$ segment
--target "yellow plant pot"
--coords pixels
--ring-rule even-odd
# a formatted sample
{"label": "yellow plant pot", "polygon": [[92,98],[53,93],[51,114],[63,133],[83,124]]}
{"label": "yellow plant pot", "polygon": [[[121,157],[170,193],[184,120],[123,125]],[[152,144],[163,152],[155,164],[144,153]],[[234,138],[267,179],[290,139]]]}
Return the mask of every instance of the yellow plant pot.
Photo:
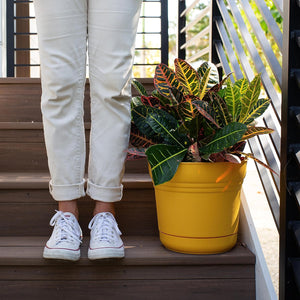
{"label": "yellow plant pot", "polygon": [[160,185],[155,186],[155,191],[160,239],[163,245],[170,250],[183,253],[198,254],[209,254],[225,252],[229,250],[236,244],[239,219],[240,197],[240,193],[242,185],[246,172],[246,160],[239,164],[225,162],[213,163],[191,162],[181,162],[175,175],[170,181]]}

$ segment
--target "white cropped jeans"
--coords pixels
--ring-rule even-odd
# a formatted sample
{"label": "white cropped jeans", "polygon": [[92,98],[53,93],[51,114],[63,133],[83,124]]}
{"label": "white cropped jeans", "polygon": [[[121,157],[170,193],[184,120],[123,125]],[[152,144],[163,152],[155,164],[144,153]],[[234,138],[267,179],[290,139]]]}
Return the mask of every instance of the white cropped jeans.
{"label": "white cropped jeans", "polygon": [[41,66],[42,94],[41,105],[45,142],[51,179],[49,183],[49,191],[53,198],[58,201],[72,200],[85,196],[85,134],[83,118],[83,105],[86,71],[86,53],[88,49],[91,110],[90,149],[88,166],[87,193],[92,199],[107,202],[115,202],[122,199],[122,179],[130,131],[130,124],[131,78],[135,39],[142,0],[34,0],[39,43]]}

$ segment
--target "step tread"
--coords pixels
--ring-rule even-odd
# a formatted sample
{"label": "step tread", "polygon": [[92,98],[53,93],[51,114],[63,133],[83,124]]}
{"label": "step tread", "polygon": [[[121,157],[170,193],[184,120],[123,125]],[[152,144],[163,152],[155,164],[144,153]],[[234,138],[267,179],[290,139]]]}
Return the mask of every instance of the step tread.
{"label": "step tread", "polygon": [[[0,172],[0,189],[48,189],[49,182],[50,176],[48,172],[31,172],[33,173],[25,172]],[[152,188],[153,186],[151,179],[149,174],[145,173],[125,173],[122,182],[125,188],[137,188],[141,189],[148,188]],[[84,177],[87,178],[87,173]]]}
{"label": "step tread", "polygon": [[[255,264],[255,256],[246,248],[239,244],[230,251],[225,253],[213,255],[193,255],[177,253],[165,249],[161,244],[157,236],[124,236],[123,239],[125,245],[126,257],[121,260],[104,260],[100,263],[105,264],[128,265],[228,265]],[[42,259],[42,252],[44,245],[48,238],[44,236],[24,236],[22,237],[0,237],[0,265],[39,265],[60,264],[63,262],[52,260],[54,261]],[[81,248],[82,256],[79,262],[75,263],[81,265],[89,265],[95,263],[89,261],[87,257],[88,238],[85,237]]]}

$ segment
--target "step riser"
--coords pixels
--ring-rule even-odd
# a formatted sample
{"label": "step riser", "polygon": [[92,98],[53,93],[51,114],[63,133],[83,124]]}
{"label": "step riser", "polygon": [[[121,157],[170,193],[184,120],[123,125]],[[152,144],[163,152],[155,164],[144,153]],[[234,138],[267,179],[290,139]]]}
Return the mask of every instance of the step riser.
{"label": "step riser", "polygon": [[[48,166],[46,150],[44,143],[31,143],[23,142],[21,143],[12,142],[8,143],[0,143],[0,170],[7,172],[23,172],[21,171],[32,172],[36,171],[39,172],[48,172]],[[148,172],[147,166],[146,162],[140,164],[139,160],[126,160],[126,172],[131,173],[135,172],[138,173],[144,173]],[[89,145],[87,142],[86,147],[86,151],[85,172],[87,173],[88,169],[89,149]]]}
{"label": "step riser", "polygon": [[[46,189],[36,190],[0,190],[0,227],[2,236],[21,236],[25,235],[36,236],[49,235],[53,229],[49,225],[50,220],[57,208],[57,204]],[[117,218],[120,229],[124,235],[158,235],[156,211],[153,189],[125,189],[122,201],[116,203],[116,210]],[[80,216],[80,222],[84,235],[88,235],[89,231],[87,228],[89,222],[92,217],[92,213],[95,202],[88,197],[83,197],[78,201]]]}
{"label": "step riser", "polygon": [[[26,79],[24,82],[15,80],[11,82],[11,79],[2,78],[0,81],[0,122],[41,122],[42,120],[41,110],[40,106],[41,92],[40,80],[36,79]],[[84,106],[84,118],[85,122],[90,122],[90,105],[89,84],[87,83],[85,87]],[[146,89],[150,94],[153,89],[153,80],[144,78],[143,83]],[[132,96],[138,96],[136,90],[132,87]]]}
{"label": "step riser", "polygon": [[[44,140],[43,133],[41,130],[0,130],[0,170],[8,172],[18,172],[25,171],[31,172],[36,171],[40,172],[44,171],[48,171],[47,156]],[[133,172],[147,172],[147,163],[140,164],[138,161],[126,161],[126,172],[132,173]],[[89,153],[89,134],[90,130],[86,130],[86,159],[85,164],[87,173]]]}
{"label": "step riser", "polygon": [[99,280],[88,281],[14,281],[10,284],[9,282],[0,282],[1,293],[4,299],[25,299],[45,299],[119,299],[153,299],[158,300],[171,298],[175,300],[180,299],[192,300],[196,299],[215,300],[225,299],[236,300],[255,300],[255,280],[243,279],[228,280],[224,279],[184,280],[158,280],[154,279],[150,280],[127,280],[123,280],[108,280],[98,281]]}

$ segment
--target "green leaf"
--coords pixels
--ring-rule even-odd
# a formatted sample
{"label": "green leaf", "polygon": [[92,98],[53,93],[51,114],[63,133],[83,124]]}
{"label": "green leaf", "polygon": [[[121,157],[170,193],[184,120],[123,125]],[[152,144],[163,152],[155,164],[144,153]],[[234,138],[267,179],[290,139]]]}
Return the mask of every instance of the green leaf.
{"label": "green leaf", "polygon": [[202,116],[203,116],[212,123],[218,128],[220,128],[220,127],[216,121],[215,118],[216,118],[214,110],[211,106],[207,103],[203,101],[197,100],[192,101],[192,103],[196,108]]}
{"label": "green leaf", "polygon": [[147,149],[146,153],[148,161],[151,167],[152,177],[154,185],[158,185],[168,181],[172,179],[177,170],[178,166],[185,156],[188,148],[183,148],[175,146],[159,144],[160,145],[154,145]]}
{"label": "green leaf", "polygon": [[242,139],[242,140],[246,140],[251,138],[257,135],[265,134],[269,134],[273,132],[275,130],[264,127],[259,127],[251,126],[250,128],[249,126]]}
{"label": "green leaf", "polygon": [[243,78],[238,80],[234,83],[234,87],[235,85],[239,90],[241,95],[243,95],[247,90],[249,86],[249,83],[247,79],[245,78]]}
{"label": "green leaf", "polygon": [[158,138],[158,135],[147,122],[147,117],[148,115],[154,108],[143,105],[139,105],[141,106],[134,107],[131,111],[133,121],[136,126],[141,133],[145,135],[148,139]]}
{"label": "green leaf", "polygon": [[130,140],[130,144],[135,147],[142,148],[147,148],[157,143],[147,137],[139,131],[135,124],[131,124]]}
{"label": "green leaf", "polygon": [[241,108],[241,112],[240,116],[239,121],[243,123],[246,118],[248,118],[249,113],[257,102],[260,94],[261,88],[261,83],[260,74],[257,74],[250,84],[245,93],[241,98],[241,104],[242,104]]}
{"label": "green leaf", "polygon": [[172,98],[173,97],[166,97],[162,95],[156,90],[155,90],[152,92],[152,96],[159,99],[160,103],[164,106],[170,105],[169,106],[177,105],[177,102],[174,102]]}
{"label": "green leaf", "polygon": [[179,132],[186,135],[191,139],[189,140],[197,140],[199,135],[199,133],[201,130],[201,129],[203,118],[199,113],[198,116],[193,119],[184,121],[180,126],[178,130],[178,132]]}
{"label": "green leaf", "polygon": [[233,85],[232,84],[230,79],[229,78],[227,86],[225,90],[225,99],[228,109],[228,110],[231,115],[234,122],[237,121],[238,118],[241,111],[241,104],[240,100],[241,96],[240,92],[237,86]]}
{"label": "green leaf", "polygon": [[214,86],[219,83],[219,75],[217,67],[212,63],[210,62],[205,62],[198,68],[197,72],[198,74],[201,79],[209,68],[211,69],[207,86],[208,89],[210,89]]}
{"label": "green leaf", "polygon": [[181,102],[178,106],[178,111],[179,115],[183,121],[183,122],[192,120],[193,119],[198,115],[199,115],[199,112],[196,107],[192,102],[190,98],[187,97],[185,101]]}
{"label": "green leaf", "polygon": [[132,84],[137,91],[138,91],[141,96],[148,96],[146,89],[144,87],[138,80],[134,79],[132,80]]}
{"label": "green leaf", "polygon": [[208,85],[209,77],[211,69],[212,68],[208,68],[204,74],[203,75],[200,82],[200,93],[199,98],[201,101],[204,97],[207,91],[209,90]]}
{"label": "green leaf", "polygon": [[227,125],[221,129],[217,131],[217,132],[211,141],[203,147],[199,149],[200,153],[205,154],[210,154],[220,152],[227,148],[231,147],[232,146],[241,140],[243,136],[247,129],[247,125],[236,122],[234,122]]}
{"label": "green leaf", "polygon": [[210,97],[212,104],[212,106],[215,112],[217,121],[222,127],[232,122],[232,119],[229,113],[227,105],[220,95],[212,92],[211,94],[210,92]]}
{"label": "green leaf", "polygon": [[212,86],[208,92],[209,93],[213,92],[218,93],[221,95],[224,93],[225,93],[225,89],[221,90],[221,89],[223,86],[223,85],[228,79],[232,73],[230,73],[224,77],[220,82]]}
{"label": "green leaf", "polygon": [[141,100],[141,96],[135,96],[137,97],[133,97],[131,103],[131,109],[132,109],[137,106],[143,105],[142,101]]}
{"label": "green leaf", "polygon": [[141,100],[140,98],[142,104],[148,106],[154,107],[161,108],[162,106],[158,98],[151,96],[141,96]]}
{"label": "green leaf", "polygon": [[194,69],[185,61],[181,59],[177,58],[174,63],[175,63],[175,73],[177,78],[185,89],[185,93],[189,95],[199,96],[200,94],[200,81],[199,76],[195,69]]}
{"label": "green leaf", "polygon": [[175,88],[171,88],[170,91],[170,93],[173,103],[176,103],[176,105],[180,104],[181,102],[185,101],[185,97],[184,97],[183,93],[182,93],[177,89]]}
{"label": "green leaf", "polygon": [[252,107],[251,111],[249,111],[248,115],[243,118],[240,119],[240,122],[245,124],[247,125],[253,122],[253,121],[264,113],[268,107],[270,103],[270,100],[268,99],[259,99],[256,104]]}
{"label": "green leaf", "polygon": [[156,68],[155,72],[154,81],[154,85],[156,89],[157,89],[159,93],[168,98],[170,97],[170,94],[169,89],[172,87],[176,88],[182,92],[183,93],[184,93],[184,89],[176,77],[174,71],[164,64],[159,64]]}
{"label": "green leaf", "polygon": [[179,124],[178,124],[177,120],[166,112],[162,110],[158,109],[152,109],[148,114],[146,118],[146,123],[151,127],[153,131],[160,135],[164,140],[164,142],[172,145],[176,145],[184,148],[188,145],[188,141],[187,137],[178,133]]}

